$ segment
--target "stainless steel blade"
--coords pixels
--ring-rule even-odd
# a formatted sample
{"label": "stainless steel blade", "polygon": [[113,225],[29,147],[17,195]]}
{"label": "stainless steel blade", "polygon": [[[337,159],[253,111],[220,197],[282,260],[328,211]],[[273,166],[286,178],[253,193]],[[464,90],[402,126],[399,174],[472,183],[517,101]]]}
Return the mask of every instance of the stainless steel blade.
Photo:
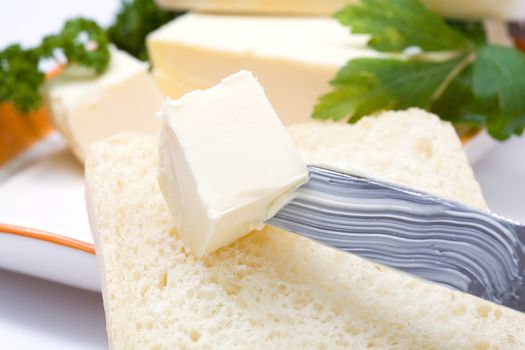
{"label": "stainless steel blade", "polygon": [[525,226],[504,218],[428,194],[380,181],[354,176],[316,167],[310,167],[310,180],[298,190],[296,197],[267,222],[330,246],[450,287],[520,311],[525,311]]}

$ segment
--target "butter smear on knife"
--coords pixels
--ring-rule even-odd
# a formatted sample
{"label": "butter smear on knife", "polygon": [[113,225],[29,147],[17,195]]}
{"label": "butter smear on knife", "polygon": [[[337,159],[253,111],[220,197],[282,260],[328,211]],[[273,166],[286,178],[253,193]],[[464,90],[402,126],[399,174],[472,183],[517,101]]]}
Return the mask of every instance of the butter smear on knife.
{"label": "butter smear on knife", "polygon": [[295,189],[307,181],[308,175],[306,166],[282,123],[267,98],[262,87],[249,71],[241,71],[222,80],[218,85],[206,90],[196,90],[177,100],[167,99],[160,113],[163,124],[160,140],[159,183],[187,248],[195,255],[201,256],[229,244],[253,230],[261,228],[266,220],[287,203]]}

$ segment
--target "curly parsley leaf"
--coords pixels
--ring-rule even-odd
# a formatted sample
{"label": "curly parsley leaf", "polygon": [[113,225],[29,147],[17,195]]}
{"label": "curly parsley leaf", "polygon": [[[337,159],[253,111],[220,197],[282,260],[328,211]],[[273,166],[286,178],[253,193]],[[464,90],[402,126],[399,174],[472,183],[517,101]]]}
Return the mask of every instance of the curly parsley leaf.
{"label": "curly parsley leaf", "polygon": [[98,73],[102,73],[107,68],[110,58],[107,35],[94,21],[78,18],[66,22],[61,32],[55,35],[50,35],[44,38],[39,46],[29,49],[24,49],[19,45],[11,45],[0,52],[0,102],[11,102],[21,112],[25,114],[38,109],[41,104],[42,98],[40,94],[40,89],[45,79],[44,73],[39,69],[39,64],[42,59],[54,59],[58,51],[66,59],[65,64],[78,64],[94,70]]}
{"label": "curly parsley leaf", "polygon": [[60,43],[59,45],[67,59],[68,63],[75,63],[93,69],[99,74],[105,71],[110,61],[109,42],[108,38],[104,30],[94,21],[82,18],[75,18],[66,22],[59,36]]}
{"label": "curly parsley leaf", "polygon": [[35,50],[24,50],[17,44],[6,47],[3,51],[0,51],[0,102],[9,101],[13,103],[23,114],[39,108],[42,99],[37,88],[44,82],[44,74],[38,70],[38,63],[39,57]]}
{"label": "curly parsley leaf", "polygon": [[400,52],[409,47],[416,46],[426,51],[466,50],[473,46],[473,42],[451,27],[439,16],[430,11],[418,0],[362,0],[360,4],[346,6],[334,15],[342,24],[350,27],[353,33],[372,34],[368,45],[376,50],[386,52]]}
{"label": "curly parsley leaf", "polygon": [[321,97],[319,103],[315,108],[312,118],[321,119],[333,119],[338,120],[350,117],[349,121],[354,122],[364,116],[381,110],[392,109],[404,109],[410,107],[429,108],[443,84],[467,58],[463,55],[441,62],[420,61],[414,60],[380,59],[368,58],[351,60],[338,73],[336,77],[330,84],[334,87],[333,91]]}
{"label": "curly parsley leaf", "polygon": [[158,8],[152,0],[123,0],[121,9],[118,14],[113,25],[106,31],[95,22],[84,18],[77,18],[66,21],[60,33],[45,37],[39,46],[26,50],[22,49],[19,45],[12,45],[0,51],[0,102],[11,102],[23,114],[36,110],[40,107],[42,99],[39,91],[44,81],[44,73],[39,70],[39,64],[44,60],[54,62],[59,65],[75,64],[88,68],[97,74],[104,73],[110,62],[109,39],[111,38],[117,46],[142,59],[146,59],[145,37],[150,32],[174,18],[178,13],[163,11]]}
{"label": "curly parsley leaf", "polygon": [[157,7],[153,0],[122,0],[120,9],[116,17],[114,24],[108,28],[108,34],[112,42],[119,48],[142,60],[147,60],[147,50],[145,44],[146,37],[149,33],[178,16],[181,13],[165,11]]}

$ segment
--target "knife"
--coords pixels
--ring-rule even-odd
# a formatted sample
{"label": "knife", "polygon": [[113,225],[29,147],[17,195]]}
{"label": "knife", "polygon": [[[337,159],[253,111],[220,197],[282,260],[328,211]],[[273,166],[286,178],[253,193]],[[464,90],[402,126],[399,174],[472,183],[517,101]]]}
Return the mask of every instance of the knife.
{"label": "knife", "polygon": [[525,313],[525,226],[500,216],[432,195],[382,181],[347,174],[314,166],[309,166],[310,180],[298,189],[294,198],[273,217],[267,223],[301,235],[335,248],[414,275],[433,282],[453,288]]}

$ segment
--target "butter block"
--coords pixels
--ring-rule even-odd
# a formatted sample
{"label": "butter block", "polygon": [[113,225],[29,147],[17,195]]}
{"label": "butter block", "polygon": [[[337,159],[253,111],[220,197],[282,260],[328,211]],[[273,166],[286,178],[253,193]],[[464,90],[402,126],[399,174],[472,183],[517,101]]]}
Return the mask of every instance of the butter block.
{"label": "butter block", "polygon": [[164,98],[148,71],[148,65],[123,52],[111,47],[111,60],[107,71],[100,75],[95,77],[80,73],[77,69],[71,69],[48,83],[46,87],[46,94],[53,122],[68,142],[73,152],[80,161],[84,160],[87,149],[92,143],[122,131],[136,131],[150,133],[158,132],[159,124],[155,117],[155,113],[159,110]]}
{"label": "butter block", "polygon": [[[199,10],[208,12],[233,13],[307,15],[319,15],[328,16],[348,4],[354,4],[360,2],[356,0],[262,0],[156,0],[160,7],[179,10]],[[445,16],[456,18],[493,18],[519,20],[525,20],[525,1],[519,0],[422,0],[426,5],[435,12]]]}
{"label": "butter block", "polygon": [[149,52],[154,68],[154,76],[163,93],[173,98],[177,98],[194,89],[206,89],[216,84],[224,77],[243,69],[251,70],[258,78],[282,121],[286,124],[309,120],[315,104],[319,96],[330,91],[329,81],[334,77],[338,69],[350,59],[360,57],[371,57],[380,56],[377,52],[364,48],[369,36],[349,34],[349,30],[331,18],[209,15],[190,13],[176,19],[151,34],[147,40]]}
{"label": "butter block", "polygon": [[229,244],[253,230],[262,228],[265,222],[290,199],[294,190],[308,179],[307,169],[285,128],[266,97],[263,89],[250,72],[242,71],[222,80],[217,86],[204,91],[196,90],[177,100],[167,99],[160,114],[163,124],[160,138],[159,183],[187,248],[195,255],[201,256]]}
{"label": "butter block", "polygon": [[164,8],[176,10],[198,10],[210,12],[229,13],[244,13],[294,15],[329,15],[338,9],[349,3],[355,3],[360,0],[261,0],[167,0],[156,0],[157,4]]}

